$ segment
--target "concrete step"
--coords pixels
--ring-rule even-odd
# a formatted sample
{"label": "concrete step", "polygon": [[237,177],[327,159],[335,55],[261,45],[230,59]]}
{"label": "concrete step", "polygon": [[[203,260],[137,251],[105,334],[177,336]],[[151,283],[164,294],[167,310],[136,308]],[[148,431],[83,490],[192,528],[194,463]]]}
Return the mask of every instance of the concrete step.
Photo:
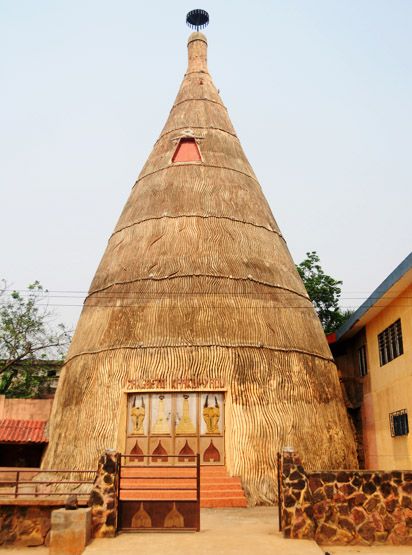
{"label": "concrete step", "polygon": [[120,489],[145,488],[155,488],[159,487],[170,488],[197,488],[197,479],[175,479],[171,478],[167,479],[147,478],[131,478],[121,478],[120,483]]}
{"label": "concrete step", "polygon": [[217,476],[213,478],[209,477],[200,476],[200,483],[205,484],[225,484],[229,483],[234,484],[239,484],[239,487],[242,483],[239,477],[237,476]]}
{"label": "concrete step", "polygon": [[196,491],[168,490],[120,490],[120,500],[167,500],[171,501],[176,500],[187,500],[196,501]]}
{"label": "concrete step", "polygon": [[196,468],[180,467],[143,467],[132,467],[122,466],[120,474],[121,478],[130,477],[158,477],[162,478],[175,477],[181,477],[196,478]]}
{"label": "concrete step", "polygon": [[201,491],[201,499],[218,498],[224,499],[225,498],[245,498],[243,490],[221,490],[219,491]]}
{"label": "concrete step", "polygon": [[225,508],[232,507],[243,508],[247,508],[247,501],[245,497],[241,498],[213,498],[201,499],[201,508]]}
{"label": "concrete step", "polygon": [[[149,467],[131,467],[123,466],[121,470],[120,490],[120,500],[195,500],[197,488],[196,469],[182,466],[168,467],[153,466]],[[234,507],[247,507],[247,501],[242,487],[240,478],[229,476],[224,466],[203,466],[200,471],[200,495],[201,507],[215,508]]]}
{"label": "concrete step", "polygon": [[225,466],[201,466],[201,475],[211,475],[220,474],[227,475],[227,470]]}
{"label": "concrete step", "polygon": [[202,484],[200,485],[200,489],[201,493],[204,492],[210,492],[231,491],[240,491],[243,495],[243,491],[241,487],[237,484],[234,484],[229,483],[225,484],[221,484],[213,485],[215,484],[206,485]]}
{"label": "concrete step", "polygon": [[[184,488],[192,488],[196,489],[197,485],[196,480],[175,480],[171,479],[167,480],[149,479],[142,479],[128,478],[126,479],[121,479],[120,484],[121,489],[133,489],[137,488],[146,489],[151,489],[161,487],[166,489],[169,488],[175,488],[179,489]],[[200,483],[200,491],[211,491],[234,490],[242,491],[241,487],[238,483],[226,482],[216,483]]]}
{"label": "concrete step", "polygon": [[[161,482],[158,480],[140,480],[128,479],[121,481],[120,486],[121,490],[137,490],[147,491],[154,490],[160,487],[165,489],[176,490],[189,488],[196,491],[196,482],[187,482],[179,479],[179,482],[171,480],[162,480]],[[208,485],[200,485],[201,496],[206,495],[212,495],[216,496],[221,492],[231,492],[234,494],[244,495],[243,490],[236,484],[232,484],[228,484]]]}
{"label": "concrete step", "polygon": [[201,488],[201,494],[200,499],[202,508],[225,508],[232,507],[247,508],[247,501],[239,477],[230,477],[225,466],[209,466],[201,468],[200,482]]}

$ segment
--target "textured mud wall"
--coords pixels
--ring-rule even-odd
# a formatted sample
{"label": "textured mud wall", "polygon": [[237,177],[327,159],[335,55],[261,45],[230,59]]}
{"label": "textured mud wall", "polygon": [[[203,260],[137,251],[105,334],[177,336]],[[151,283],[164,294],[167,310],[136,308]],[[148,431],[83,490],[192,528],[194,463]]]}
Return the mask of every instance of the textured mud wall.
{"label": "textured mud wall", "polygon": [[361,545],[389,543],[397,545],[412,544],[412,471],[338,471],[306,472],[297,453],[284,453],[283,459],[281,512],[283,534],[289,538],[314,539],[321,544],[357,544]]}
{"label": "textured mud wall", "polygon": [[[189,65],[168,120],[136,182],[108,244],[89,291],[59,383],[49,425],[49,444],[43,463],[44,468],[94,468],[101,453],[107,448],[118,449],[125,432],[120,423],[120,407],[128,381],[163,380],[167,390],[175,380],[219,380],[227,389],[225,447],[228,474],[241,476],[250,504],[274,502],[276,495],[276,451],[285,445],[297,445],[313,468],[355,468],[356,452],[335,367],[325,336],[287,247],[207,69],[205,36],[195,32],[189,39]],[[195,138],[202,160],[172,163],[174,153],[181,137]]]}

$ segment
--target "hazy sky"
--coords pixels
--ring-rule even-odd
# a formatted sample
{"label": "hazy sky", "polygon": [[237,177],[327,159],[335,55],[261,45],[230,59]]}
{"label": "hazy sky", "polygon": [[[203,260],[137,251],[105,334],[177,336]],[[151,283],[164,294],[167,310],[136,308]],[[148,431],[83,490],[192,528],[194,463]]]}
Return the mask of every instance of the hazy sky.
{"label": "hazy sky", "polygon": [[[185,12],[200,6],[209,11],[211,22],[206,31],[209,43],[209,68],[242,143],[296,262],[310,250],[317,250],[326,272],[344,281],[343,306],[357,306],[391,272],[412,249],[412,199],[412,0],[339,0],[205,1],[200,4],[185,1],[91,0],[0,0],[0,168],[1,212],[0,275],[16,288],[24,288],[36,278],[51,291],[86,291],[131,188],[165,122],[186,68],[186,41],[190,31],[185,24]],[[63,299],[58,293],[51,299],[62,320],[73,327],[82,304],[82,292]]]}

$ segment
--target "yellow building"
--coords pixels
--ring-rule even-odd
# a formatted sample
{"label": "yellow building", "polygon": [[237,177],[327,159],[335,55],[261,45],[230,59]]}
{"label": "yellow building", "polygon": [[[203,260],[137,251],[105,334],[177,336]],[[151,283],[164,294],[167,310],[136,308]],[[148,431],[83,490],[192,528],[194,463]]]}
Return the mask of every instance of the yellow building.
{"label": "yellow building", "polygon": [[412,469],[412,438],[409,432],[409,422],[412,417],[412,252],[405,259],[381,284],[342,327],[336,332],[336,342],[332,348],[346,390],[348,407],[358,432],[359,443],[363,448],[365,467],[378,469]]}

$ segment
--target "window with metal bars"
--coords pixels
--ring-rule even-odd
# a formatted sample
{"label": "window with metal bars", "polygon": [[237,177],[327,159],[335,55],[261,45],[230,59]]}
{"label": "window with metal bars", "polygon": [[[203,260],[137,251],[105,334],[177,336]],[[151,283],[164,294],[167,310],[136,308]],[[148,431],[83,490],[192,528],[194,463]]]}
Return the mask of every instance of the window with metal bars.
{"label": "window with metal bars", "polygon": [[405,409],[389,414],[390,420],[390,425],[391,433],[392,437],[399,436],[407,435],[409,433],[408,416],[407,411],[408,410]]}
{"label": "window with metal bars", "polygon": [[380,363],[380,367],[391,361],[395,358],[403,354],[403,348],[401,324],[401,320],[399,319],[378,335],[378,340]]}
{"label": "window with metal bars", "polygon": [[366,347],[367,346],[363,345],[358,349],[358,367],[360,376],[366,376],[368,372],[366,354]]}

